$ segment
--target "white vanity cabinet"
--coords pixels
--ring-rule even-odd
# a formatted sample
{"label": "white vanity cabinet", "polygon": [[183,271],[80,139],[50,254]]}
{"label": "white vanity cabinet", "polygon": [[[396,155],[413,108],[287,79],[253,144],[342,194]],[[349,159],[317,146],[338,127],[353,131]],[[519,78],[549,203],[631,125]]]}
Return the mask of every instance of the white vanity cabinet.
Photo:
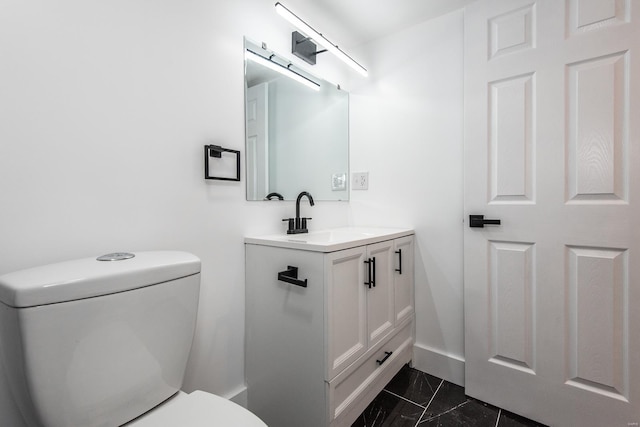
{"label": "white vanity cabinet", "polygon": [[395,325],[397,326],[408,318],[412,318],[414,314],[414,239],[412,235],[407,237],[399,238],[394,240],[394,252],[398,258],[398,268],[394,277],[395,319]]}
{"label": "white vanity cabinet", "polygon": [[[339,233],[324,237],[308,236],[277,240],[262,238],[246,239],[246,370],[248,407],[269,425],[276,427],[306,427],[349,426],[406,362],[411,361],[414,338],[413,328],[414,240],[412,230],[380,229],[378,233],[350,234],[348,239]],[[292,277],[293,267],[297,268],[297,280],[292,278],[294,284],[278,280],[279,272]]]}

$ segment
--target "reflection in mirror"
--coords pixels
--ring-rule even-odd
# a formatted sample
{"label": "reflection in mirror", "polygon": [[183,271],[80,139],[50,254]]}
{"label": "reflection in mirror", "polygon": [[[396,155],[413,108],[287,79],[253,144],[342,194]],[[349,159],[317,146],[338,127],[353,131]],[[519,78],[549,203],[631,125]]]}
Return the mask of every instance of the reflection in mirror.
{"label": "reflection in mirror", "polygon": [[[309,191],[316,200],[348,200],[348,93],[335,85],[316,77],[293,65],[283,56],[267,50],[245,38],[245,91],[247,200],[263,200],[271,193],[282,195],[285,200],[294,200],[301,191]],[[313,90],[314,85],[305,85],[287,76],[300,75],[306,80],[319,84],[319,90]],[[257,61],[251,59],[253,54],[260,56]],[[269,197],[275,201],[279,197]]]}

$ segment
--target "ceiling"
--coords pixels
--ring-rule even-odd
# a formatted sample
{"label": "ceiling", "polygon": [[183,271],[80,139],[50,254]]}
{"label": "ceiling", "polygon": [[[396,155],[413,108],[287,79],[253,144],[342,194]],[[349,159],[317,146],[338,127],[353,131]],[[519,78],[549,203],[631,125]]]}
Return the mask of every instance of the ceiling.
{"label": "ceiling", "polygon": [[[356,46],[385,36],[427,20],[459,9],[476,0],[316,0],[309,2],[299,3],[300,0],[281,0],[285,6],[291,5],[292,10],[313,27],[335,43],[339,40],[342,45],[348,47]],[[329,31],[336,37],[336,42],[329,35]],[[298,3],[303,10],[296,9]]]}

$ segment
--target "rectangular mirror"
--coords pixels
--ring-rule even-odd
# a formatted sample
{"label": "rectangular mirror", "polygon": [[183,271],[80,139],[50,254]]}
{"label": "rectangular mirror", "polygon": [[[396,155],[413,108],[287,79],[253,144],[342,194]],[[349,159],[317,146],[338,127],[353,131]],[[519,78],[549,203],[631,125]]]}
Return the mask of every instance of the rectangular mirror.
{"label": "rectangular mirror", "polygon": [[285,56],[266,50],[260,45],[245,38],[245,108],[247,200],[263,200],[273,192],[272,200],[281,195],[285,200],[294,200],[301,191],[309,191],[316,200],[348,200],[348,165],[349,139],[348,118],[349,94],[337,86],[310,74],[290,63]]}

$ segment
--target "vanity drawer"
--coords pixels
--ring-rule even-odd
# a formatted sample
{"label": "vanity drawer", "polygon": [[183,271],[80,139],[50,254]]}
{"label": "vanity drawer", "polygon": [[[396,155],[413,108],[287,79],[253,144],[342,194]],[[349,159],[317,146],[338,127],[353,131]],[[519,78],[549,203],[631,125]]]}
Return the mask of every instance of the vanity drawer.
{"label": "vanity drawer", "polygon": [[[329,420],[332,426],[337,425],[350,425],[355,419],[351,420],[349,414],[355,412],[356,417],[384,387],[403,365],[411,360],[413,341],[412,332],[413,322],[408,322],[401,330],[390,338],[387,342],[380,345],[369,355],[365,355],[363,360],[359,360],[333,379],[329,384]],[[377,361],[382,361],[386,356],[386,360],[381,364]]]}

